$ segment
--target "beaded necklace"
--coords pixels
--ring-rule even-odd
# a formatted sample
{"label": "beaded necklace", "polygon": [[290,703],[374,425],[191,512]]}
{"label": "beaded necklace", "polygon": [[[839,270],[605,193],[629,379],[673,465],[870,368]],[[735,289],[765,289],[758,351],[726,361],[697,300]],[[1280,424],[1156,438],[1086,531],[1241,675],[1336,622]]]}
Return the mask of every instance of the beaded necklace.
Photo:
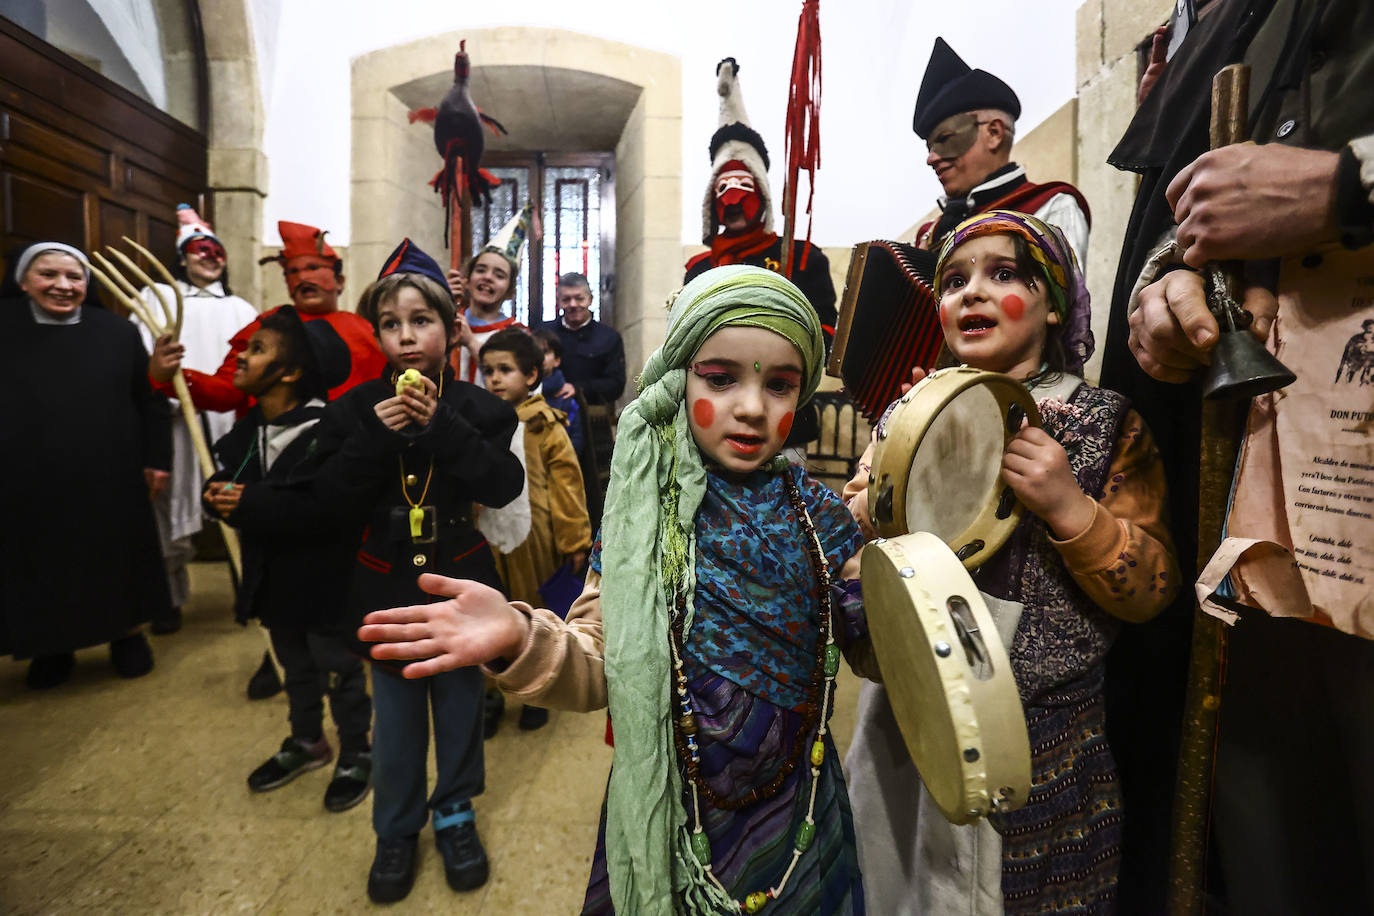
{"label": "beaded necklace", "polygon": [[703,826],[700,804],[702,794],[716,807],[736,810],[774,796],[800,761],[806,734],[818,728],[809,752],[811,782],[807,811],[795,834],[791,861],[778,884],[768,890],[750,892],[743,901],[734,900],[737,911],[756,913],[782,893],[801,856],[810,845],[815,835],[814,807],[825,750],[824,742],[840,658],[840,648],[834,643],[829,569],[813,523],[793,476],[784,471],[784,482],[789,501],[802,524],[818,589],[820,622],[817,644],[817,663],[808,692],[808,712],[799,728],[792,752],[772,780],[735,798],[724,798],[714,791],[700,774],[700,755],[696,737],[698,731],[682,661],[685,596],[678,592],[676,616],[670,629],[670,648],[680,715],[673,719],[674,742],[680,763],[687,774],[691,795],[693,824],[690,847],[710,881],[729,897],[729,892],[713,872],[710,843]]}

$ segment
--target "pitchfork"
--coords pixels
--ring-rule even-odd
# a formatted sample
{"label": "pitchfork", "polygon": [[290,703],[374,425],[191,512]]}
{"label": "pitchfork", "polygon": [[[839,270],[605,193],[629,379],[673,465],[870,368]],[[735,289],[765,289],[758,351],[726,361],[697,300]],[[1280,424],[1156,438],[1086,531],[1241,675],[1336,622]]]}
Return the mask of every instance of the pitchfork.
{"label": "pitchfork", "polygon": [[[134,261],[112,246],[107,246],[108,253],[151,291],[160,306],[161,316],[156,315],[123,272],[98,252],[91,251],[92,273],[103,286],[147,327],[156,339],[168,334],[176,341],[181,331],[184,308],[182,293],[167,268],[145,248],[126,236],[122,240],[149,261],[175,294],[175,310],[154,282]],[[203,475],[207,479],[217,471],[182,370],[178,367],[172,381]],[[240,546],[235,530],[221,520],[220,527],[235,576],[241,576],[242,567]]]}

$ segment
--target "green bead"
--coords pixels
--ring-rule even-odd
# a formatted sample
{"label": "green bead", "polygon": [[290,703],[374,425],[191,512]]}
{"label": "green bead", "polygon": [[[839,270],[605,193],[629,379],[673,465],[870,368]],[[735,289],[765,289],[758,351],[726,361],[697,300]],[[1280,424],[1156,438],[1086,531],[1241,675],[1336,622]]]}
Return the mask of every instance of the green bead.
{"label": "green bead", "polygon": [[815,833],[815,824],[804,821],[799,827],[796,837],[795,848],[799,851],[805,851],[813,841]]}
{"label": "green bead", "polygon": [[834,677],[839,670],[841,654],[839,647],[833,643],[826,646],[824,664],[824,672],[827,677]]}
{"label": "green bead", "polygon": [[813,766],[819,767],[823,762],[825,754],[825,747],[822,741],[818,740],[813,745],[810,754],[810,759]]}
{"label": "green bead", "polygon": [[709,866],[711,863],[711,852],[709,839],[704,832],[697,832],[692,834],[691,841],[692,850],[699,863],[704,866]]}
{"label": "green bead", "polygon": [[749,913],[757,913],[763,908],[767,901],[767,897],[765,893],[756,891],[747,896],[745,902],[745,910]]}

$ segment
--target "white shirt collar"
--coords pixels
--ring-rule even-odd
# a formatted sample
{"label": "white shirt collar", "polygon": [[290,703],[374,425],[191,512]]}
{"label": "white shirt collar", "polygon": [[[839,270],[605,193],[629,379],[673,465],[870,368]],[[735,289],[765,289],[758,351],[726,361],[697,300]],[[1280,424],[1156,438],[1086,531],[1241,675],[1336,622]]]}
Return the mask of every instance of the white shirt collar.
{"label": "white shirt collar", "polygon": [[[984,191],[991,190],[1022,178],[1025,176],[1025,168],[1019,165],[1009,171],[985,182],[975,187],[966,195],[966,199],[971,200],[976,195]],[[941,209],[945,209],[951,198],[942,195],[938,201]]]}
{"label": "white shirt collar", "polygon": [[224,298],[226,294],[223,288],[222,282],[217,280],[203,288],[197,287],[185,280],[177,280],[178,284],[184,297],[203,297]]}

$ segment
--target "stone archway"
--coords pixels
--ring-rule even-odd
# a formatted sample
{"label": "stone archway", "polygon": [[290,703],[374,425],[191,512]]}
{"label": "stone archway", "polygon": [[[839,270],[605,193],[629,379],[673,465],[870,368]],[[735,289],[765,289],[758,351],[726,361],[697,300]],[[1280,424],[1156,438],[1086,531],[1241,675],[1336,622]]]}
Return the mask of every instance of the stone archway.
{"label": "stone archway", "polygon": [[451,83],[454,54],[464,39],[473,62],[473,97],[508,127],[511,136],[492,143],[492,149],[608,151],[616,155],[616,327],[625,338],[627,361],[633,373],[662,338],[667,321],[663,301],[681,283],[681,108],[680,63],[675,57],[576,33],[540,28],[500,28],[449,32],[357,57],[352,66],[352,150],[349,270],[361,279],[368,278],[400,239],[408,235],[437,256],[442,249],[442,209],[427,183],[439,165],[428,125],[407,123],[409,109],[436,104]]}

